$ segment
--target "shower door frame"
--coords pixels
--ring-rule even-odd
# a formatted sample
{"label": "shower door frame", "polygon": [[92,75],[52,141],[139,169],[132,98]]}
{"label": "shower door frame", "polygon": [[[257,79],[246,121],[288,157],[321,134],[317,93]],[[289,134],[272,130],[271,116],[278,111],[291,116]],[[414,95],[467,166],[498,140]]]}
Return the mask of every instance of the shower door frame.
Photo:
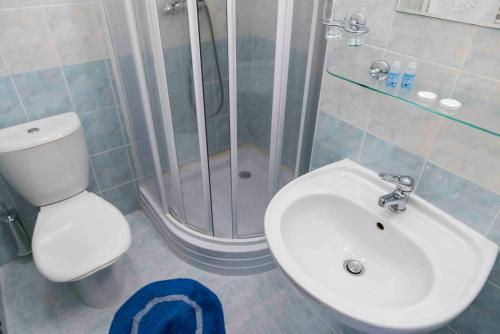
{"label": "shower door frame", "polygon": [[[173,215],[168,205],[164,178],[161,170],[159,149],[154,136],[154,126],[148,122],[148,132],[151,138],[152,150],[164,214],[195,231],[200,231],[185,221],[185,209],[182,198],[182,189],[174,135],[172,118],[159,24],[157,2],[153,0],[146,0],[146,10],[149,16],[148,33],[152,48],[152,56],[155,68],[157,85],[159,92],[161,110],[167,150],[173,184],[173,199],[176,205],[181,211]],[[274,74],[271,124],[268,189],[267,194],[269,201],[276,192],[283,144],[283,132],[287,98],[287,90],[293,19],[294,0],[278,0],[276,43],[274,66]],[[196,119],[198,127],[198,142],[200,153],[204,202],[209,220],[209,230],[207,236],[214,236],[214,225],[212,211],[212,200],[210,186],[210,173],[205,116],[202,65],[198,22],[197,0],[186,0],[188,16],[193,80],[196,109]],[[237,59],[236,0],[226,0],[228,52],[230,147],[232,234],[232,240],[262,237],[264,232],[253,235],[240,235],[238,220],[238,151],[237,106]],[[145,87],[145,76],[140,84],[143,97],[143,103],[148,104],[147,92],[142,91]],[[136,67],[141,68],[140,46],[135,51]],[[304,117],[302,115],[300,124],[299,145],[302,141]],[[128,6],[134,12],[131,0],[125,0]],[[136,23],[130,17],[133,30]],[[132,34],[138,37],[136,27]],[[306,72],[310,71],[308,62]],[[139,43],[137,38],[132,44]],[[303,103],[307,102],[306,94]],[[305,105],[301,115],[305,113]],[[297,154],[302,154],[298,149]]]}

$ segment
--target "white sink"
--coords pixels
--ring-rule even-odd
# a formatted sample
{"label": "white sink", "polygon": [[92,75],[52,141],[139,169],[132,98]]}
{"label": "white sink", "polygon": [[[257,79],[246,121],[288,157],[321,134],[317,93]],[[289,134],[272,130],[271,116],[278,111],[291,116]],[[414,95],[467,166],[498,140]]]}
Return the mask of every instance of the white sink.
{"label": "white sink", "polygon": [[[375,173],[349,160],[344,160],[311,172],[293,181],[276,194],[267,209],[265,217],[265,232],[272,253],[281,269],[301,291],[321,305],[330,320],[367,333],[415,333],[428,332],[445,325],[462,312],[476,297],[486,281],[495,261],[498,250],[497,245],[412,193],[405,213],[397,214],[377,206],[378,197],[394,190],[393,186],[379,179]],[[344,267],[345,260],[356,260],[364,266],[364,272],[360,275],[351,274]]]}

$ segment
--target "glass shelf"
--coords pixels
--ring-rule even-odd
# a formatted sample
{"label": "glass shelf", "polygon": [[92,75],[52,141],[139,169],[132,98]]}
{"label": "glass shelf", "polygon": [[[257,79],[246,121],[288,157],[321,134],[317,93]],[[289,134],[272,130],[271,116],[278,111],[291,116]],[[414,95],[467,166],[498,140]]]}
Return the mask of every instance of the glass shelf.
{"label": "glass shelf", "polygon": [[423,101],[418,98],[417,94],[419,90],[426,90],[418,87],[414,87],[410,90],[402,89],[400,87],[394,88],[387,88],[384,81],[379,81],[372,78],[368,72],[370,67],[363,67],[350,64],[346,64],[343,66],[337,66],[333,65],[327,68],[327,72],[331,75],[342,80],[367,89],[376,93],[405,102],[424,111],[447,119],[500,138],[500,130],[488,128],[488,125],[480,124],[477,122],[465,119],[468,110],[463,108],[457,111],[445,111],[439,107],[439,99],[444,97],[438,96],[437,100],[431,104]]}

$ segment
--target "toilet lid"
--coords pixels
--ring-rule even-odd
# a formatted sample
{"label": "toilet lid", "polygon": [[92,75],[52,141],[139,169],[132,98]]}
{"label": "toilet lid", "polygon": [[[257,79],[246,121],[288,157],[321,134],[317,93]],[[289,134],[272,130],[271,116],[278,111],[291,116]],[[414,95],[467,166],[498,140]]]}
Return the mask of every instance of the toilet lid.
{"label": "toilet lid", "polygon": [[81,279],[113,263],[129,248],[131,241],[131,232],[127,221],[120,211],[108,202],[94,194],[86,191],[63,201],[41,208],[36,223],[32,242],[34,262],[42,274],[54,282],[67,282]]}

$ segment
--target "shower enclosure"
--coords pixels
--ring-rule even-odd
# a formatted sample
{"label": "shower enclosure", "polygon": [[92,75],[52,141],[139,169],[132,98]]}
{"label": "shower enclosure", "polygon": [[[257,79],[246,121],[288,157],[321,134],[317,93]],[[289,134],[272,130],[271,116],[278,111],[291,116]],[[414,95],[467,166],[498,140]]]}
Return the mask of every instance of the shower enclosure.
{"label": "shower enclosure", "polygon": [[118,80],[116,84],[129,133],[139,185],[141,203],[171,247],[184,258],[207,269],[231,273],[257,272],[274,266],[263,236],[263,225],[266,206],[276,191],[308,168],[321,71],[324,57],[324,43],[317,18],[322,6],[322,1],[260,0],[104,0],[103,5],[113,45],[112,67]]}

